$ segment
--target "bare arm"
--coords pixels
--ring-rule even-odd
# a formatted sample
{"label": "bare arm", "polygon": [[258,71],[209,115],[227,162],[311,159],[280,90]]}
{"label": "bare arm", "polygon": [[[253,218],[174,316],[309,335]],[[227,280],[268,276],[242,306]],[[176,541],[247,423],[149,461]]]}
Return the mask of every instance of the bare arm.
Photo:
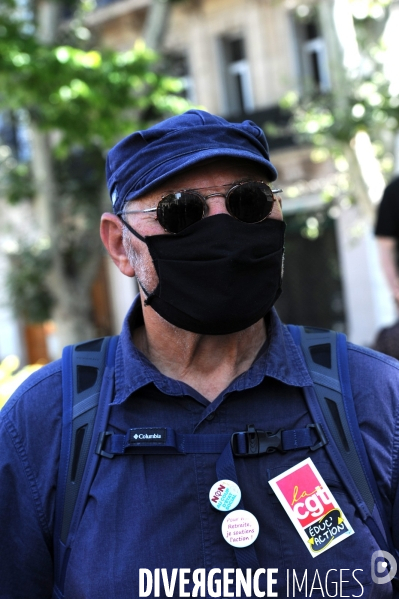
{"label": "bare arm", "polygon": [[382,237],[378,236],[377,241],[381,265],[383,271],[386,277],[390,289],[397,304],[399,304],[399,275],[396,263],[396,248],[397,242],[395,238],[391,237]]}

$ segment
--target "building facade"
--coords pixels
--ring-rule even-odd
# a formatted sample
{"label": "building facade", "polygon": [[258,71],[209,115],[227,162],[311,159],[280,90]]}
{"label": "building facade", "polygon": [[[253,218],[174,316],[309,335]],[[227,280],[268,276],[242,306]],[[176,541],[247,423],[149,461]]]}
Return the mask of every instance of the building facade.
{"label": "building facade", "polygon": [[[278,185],[284,189],[283,206],[287,220],[287,253],[284,292],[277,306],[283,320],[333,328],[345,331],[353,342],[371,345],[377,330],[395,319],[394,308],[380,270],[370,222],[365,221],[357,208],[352,206],[343,192],[333,204],[326,204],[323,193],[327,187],[339,186],[339,175],[330,159],[314,161],[312,148],[296,144],[287,126],[287,114],[279,108],[280,101],[288,93],[326,93],[331,85],[328,50],[315,5],[289,0],[187,0],[170,3],[169,14],[163,13],[161,51],[165,55],[168,72],[183,79],[185,96],[196,105],[233,121],[251,119],[267,131],[272,159],[279,172]],[[150,0],[100,0],[96,9],[87,18],[86,23],[97,42],[122,51],[128,49],[145,34],[149,16],[154,7]]]}

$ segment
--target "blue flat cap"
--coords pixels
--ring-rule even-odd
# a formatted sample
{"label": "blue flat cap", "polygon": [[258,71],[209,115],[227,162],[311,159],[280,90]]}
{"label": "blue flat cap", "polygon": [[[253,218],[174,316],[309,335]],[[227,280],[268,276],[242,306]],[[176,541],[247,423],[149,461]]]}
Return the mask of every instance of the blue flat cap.
{"label": "blue flat cap", "polygon": [[258,163],[265,168],[265,175],[270,183],[277,178],[277,171],[270,161],[268,144],[263,130],[251,121],[247,120],[242,123],[231,123],[222,118],[200,110],[190,110],[183,114],[167,119],[144,131],[138,131],[121,140],[108,154],[106,168],[107,182],[115,214],[119,213],[126,202],[138,198],[158,186],[173,175],[206,160],[230,157],[245,159]]}

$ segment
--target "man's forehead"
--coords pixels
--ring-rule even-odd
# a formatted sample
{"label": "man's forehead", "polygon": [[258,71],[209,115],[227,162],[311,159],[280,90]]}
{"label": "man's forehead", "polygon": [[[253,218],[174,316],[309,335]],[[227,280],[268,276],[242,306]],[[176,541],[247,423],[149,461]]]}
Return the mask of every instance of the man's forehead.
{"label": "man's forehead", "polygon": [[267,183],[267,174],[263,168],[258,164],[249,160],[241,159],[214,159],[200,163],[173,176],[164,181],[160,186],[139,198],[139,200],[155,197],[160,197],[162,194],[183,189],[193,189],[215,187],[222,185],[239,182],[246,180],[261,180]]}

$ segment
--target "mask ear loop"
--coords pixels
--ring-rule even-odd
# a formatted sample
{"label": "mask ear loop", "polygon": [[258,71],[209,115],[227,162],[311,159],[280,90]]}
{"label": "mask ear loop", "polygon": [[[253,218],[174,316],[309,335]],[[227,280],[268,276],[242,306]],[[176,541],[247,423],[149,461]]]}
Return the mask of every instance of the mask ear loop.
{"label": "mask ear loop", "polygon": [[[121,214],[116,215],[119,217],[119,218],[129,231],[139,239],[145,243],[146,243],[145,237],[142,236],[129,225],[123,218]],[[147,300],[151,294],[146,290],[142,283],[138,278],[136,275],[137,282],[145,294],[147,299],[146,298],[145,303],[147,303]]]}
{"label": "mask ear loop", "polygon": [[121,213],[117,214],[117,215],[121,221],[126,227],[129,231],[139,239],[145,243],[146,243],[145,237],[142,236],[129,225],[123,218]]}
{"label": "mask ear loop", "polygon": [[[139,285],[143,291],[146,296],[145,305],[147,305],[147,301],[149,298],[151,294],[152,296],[154,292],[155,294],[156,289],[153,293],[150,294],[145,288],[141,282],[136,276],[137,281]],[[157,286],[156,290],[158,288]]]}

